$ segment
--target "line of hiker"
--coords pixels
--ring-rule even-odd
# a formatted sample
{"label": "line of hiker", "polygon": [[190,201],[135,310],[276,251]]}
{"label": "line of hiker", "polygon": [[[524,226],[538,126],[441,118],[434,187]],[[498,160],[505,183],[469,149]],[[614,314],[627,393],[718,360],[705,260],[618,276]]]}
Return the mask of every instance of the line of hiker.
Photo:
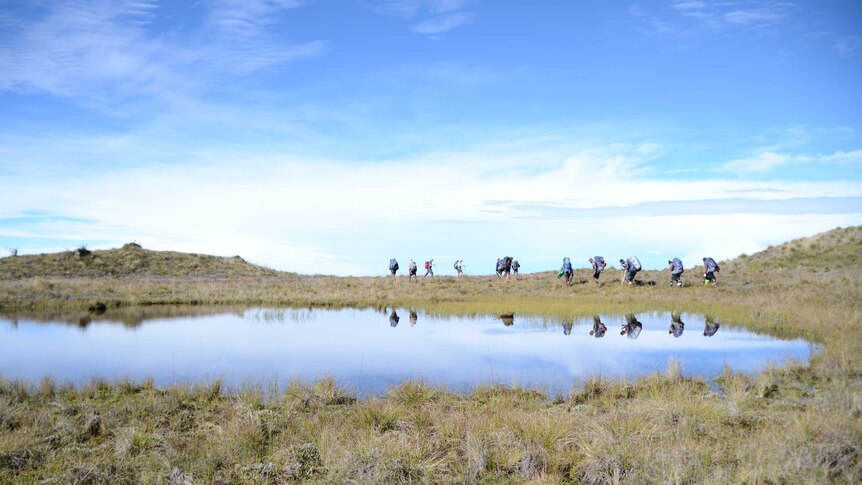
{"label": "line of hiker", "polygon": [[[631,286],[642,284],[635,278],[642,269],[642,265],[638,257],[634,256],[619,260],[621,271],[620,281]],[[497,259],[495,270],[497,276],[508,280],[511,274],[517,275],[520,267],[519,262],[510,256]],[[675,257],[668,261],[668,270],[670,270],[670,286],[683,287],[682,275],[685,271],[684,265],[681,259]],[[720,267],[712,257],[703,257],[704,271],[704,286],[717,284],[716,273],[720,272]],[[608,264],[602,256],[595,256],[588,259],[593,272],[593,282],[600,285],[600,276]],[[565,277],[565,284],[570,287],[573,283],[574,269],[570,257],[564,257],[562,265],[557,275],[558,278]],[[418,266],[415,261],[411,259],[408,266],[408,281],[414,281],[417,277]],[[433,276],[436,265],[433,258],[424,262],[425,273],[424,277]],[[463,276],[465,267],[463,259],[457,259],[453,264],[457,277]],[[392,258],[389,265],[390,274],[394,277],[399,269],[399,265],[396,259]],[[651,280],[647,285],[656,285]]]}

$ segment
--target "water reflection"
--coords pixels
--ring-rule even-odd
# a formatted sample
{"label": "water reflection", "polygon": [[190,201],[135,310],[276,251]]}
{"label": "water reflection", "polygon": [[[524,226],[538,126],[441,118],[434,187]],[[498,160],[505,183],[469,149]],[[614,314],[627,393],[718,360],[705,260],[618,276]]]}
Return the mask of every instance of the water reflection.
{"label": "water reflection", "polygon": [[626,322],[621,329],[620,335],[625,335],[629,338],[633,340],[637,339],[641,332],[643,327],[642,323],[637,320],[634,314],[628,313],[625,317]]}
{"label": "water reflection", "polygon": [[[79,329],[75,314],[51,317],[19,313],[0,317],[0,374],[8,378],[19,378],[35,383],[50,374],[59,381],[81,382],[94,378],[143,380],[151,376],[157,384],[209,380],[221,377],[228,383],[265,382],[276,376],[283,384],[293,379],[314,380],[329,374],[361,393],[377,393],[405,380],[419,378],[460,390],[491,382],[568,390],[574,381],[593,375],[631,377],[665,369],[669,356],[682,361],[685,373],[717,377],[727,363],[736,371],[751,372],[764,368],[769,361],[806,360],[812,349],[802,340],[789,341],[763,336],[723,323],[721,333],[716,318],[692,314],[646,313],[556,319],[518,315],[518,325],[514,325],[515,314],[467,317],[443,317],[412,309],[384,308],[361,310],[205,307],[166,308],[148,307],[117,312],[109,308],[103,315],[84,313],[91,323]],[[683,334],[683,321],[704,323],[704,336]],[[673,339],[667,338],[668,322],[680,328]],[[399,327],[400,315],[407,314],[411,325]],[[620,336],[606,331],[610,327],[621,328]],[[424,325],[414,325],[421,316]]]}
{"label": "water reflection", "polygon": [[607,330],[607,326],[601,322],[599,314],[593,317],[594,322],[592,328],[589,333],[590,336],[594,336],[596,338],[600,338],[604,337]]}
{"label": "water reflection", "polygon": [[705,325],[703,335],[707,337],[712,337],[719,330],[720,324],[711,316],[707,315],[705,318]]}
{"label": "water reflection", "polygon": [[675,338],[679,338],[683,333],[685,324],[681,319],[681,314],[674,312],[672,314],[672,318],[668,333],[673,335]]}

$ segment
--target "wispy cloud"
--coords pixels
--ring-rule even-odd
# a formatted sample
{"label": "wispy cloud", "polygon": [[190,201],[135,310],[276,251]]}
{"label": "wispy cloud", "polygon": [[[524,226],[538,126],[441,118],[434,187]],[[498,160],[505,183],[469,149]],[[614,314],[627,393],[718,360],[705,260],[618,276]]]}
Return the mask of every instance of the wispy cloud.
{"label": "wispy cloud", "polygon": [[854,150],[849,152],[839,151],[829,155],[790,154],[767,151],[759,153],[751,157],[729,161],[719,167],[719,172],[728,172],[741,175],[763,173],[769,172],[786,165],[793,164],[821,164],[850,165],[862,164],[862,150]]}
{"label": "wispy cloud", "polygon": [[862,37],[858,36],[847,36],[838,40],[833,46],[842,56],[849,57],[855,55],[862,47]]}
{"label": "wispy cloud", "polygon": [[41,8],[18,8],[6,14],[21,22],[15,22],[13,35],[0,37],[0,90],[47,92],[92,106],[107,105],[114,111],[117,103],[136,102],[147,98],[161,102],[174,102],[183,98],[193,97],[214,87],[214,81],[228,85],[231,76],[241,76],[269,67],[321,54],[326,46],[325,41],[291,42],[268,31],[278,13],[299,6],[297,1],[256,0],[252,2],[223,0],[207,3],[208,21],[181,36],[161,32],[150,25],[161,9],[155,0],[123,2],[71,0],[48,4]]}
{"label": "wispy cloud", "polygon": [[476,15],[470,8],[478,1],[472,0],[365,0],[364,3],[376,12],[386,15],[390,15],[402,18],[413,23],[411,31],[424,35],[435,36],[471,22],[475,19]]}
{"label": "wispy cloud", "polygon": [[779,25],[788,21],[795,9],[795,5],[784,1],[772,0],[714,1],[709,2],[688,0],[671,2],[668,8],[655,7],[647,8],[641,5],[633,5],[628,12],[639,21],[638,31],[649,34],[676,34],[693,35],[704,29],[715,32],[736,29],[768,29]]}

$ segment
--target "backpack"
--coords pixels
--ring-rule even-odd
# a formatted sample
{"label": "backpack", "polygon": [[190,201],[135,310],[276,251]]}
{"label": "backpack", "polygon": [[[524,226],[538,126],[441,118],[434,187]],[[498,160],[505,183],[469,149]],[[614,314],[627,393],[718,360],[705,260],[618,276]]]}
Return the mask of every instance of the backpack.
{"label": "backpack", "polygon": [[425,261],[424,266],[425,269],[429,269],[430,267],[430,261]]}
{"label": "backpack", "polygon": [[707,257],[705,261],[705,266],[707,271],[717,271],[720,269],[719,268],[717,264],[713,258],[709,257]]}
{"label": "backpack", "polygon": [[459,262],[457,259],[454,264],[453,268],[457,270],[459,269]]}
{"label": "backpack", "polygon": [[599,256],[595,256],[593,259],[597,266],[598,267],[604,268],[606,267],[606,263],[603,257]]}
{"label": "backpack", "polygon": [[565,262],[564,265],[565,270],[570,271],[572,270],[572,264],[569,262]]}
{"label": "backpack", "polygon": [[640,271],[642,268],[641,262],[639,260],[636,256],[633,256],[628,260],[632,268],[637,271]]}
{"label": "backpack", "polygon": [[414,272],[416,271],[417,267],[415,262],[411,261],[409,264],[409,271]]}
{"label": "backpack", "polygon": [[673,258],[672,263],[674,271],[683,271],[684,267],[682,261],[678,258]]}
{"label": "backpack", "polygon": [[390,259],[389,268],[391,270],[398,270],[399,266],[396,259],[395,258],[391,258],[393,259]]}
{"label": "backpack", "polygon": [[498,272],[503,271],[505,268],[505,263],[504,259],[500,258],[501,259],[498,259],[496,264],[496,268]]}

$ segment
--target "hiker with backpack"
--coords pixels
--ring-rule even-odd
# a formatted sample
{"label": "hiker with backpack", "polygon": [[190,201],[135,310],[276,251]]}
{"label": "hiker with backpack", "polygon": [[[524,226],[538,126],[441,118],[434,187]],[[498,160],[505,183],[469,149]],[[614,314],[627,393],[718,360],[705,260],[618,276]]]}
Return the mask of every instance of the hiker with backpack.
{"label": "hiker with backpack", "polygon": [[717,284],[715,273],[720,272],[720,267],[712,257],[704,257],[703,261],[705,269],[704,278],[704,286],[711,284],[713,285]]}
{"label": "hiker with backpack", "polygon": [[505,273],[505,279],[509,279],[513,259],[508,256],[497,260],[496,271],[498,277],[502,278]]}
{"label": "hiker with backpack", "polygon": [[426,261],[424,266],[426,270],[426,272],[423,278],[429,276],[429,275],[433,277],[434,276],[433,269],[435,265],[434,266],[434,261],[435,260],[431,259]]}
{"label": "hiker with backpack", "polygon": [[634,284],[636,274],[643,268],[639,260],[635,255],[629,258],[624,260],[620,258],[620,262],[623,272],[623,283],[627,282],[631,286],[635,285]]}
{"label": "hiker with backpack", "polygon": [[389,268],[391,275],[391,276],[395,277],[399,267],[397,260],[395,258],[391,258],[393,259],[390,259]]}
{"label": "hiker with backpack", "polygon": [[511,268],[514,275],[518,275],[518,271],[520,267],[519,261],[515,260],[512,263],[512,264]]}
{"label": "hiker with backpack", "polygon": [[414,281],[417,277],[417,272],[418,268],[417,265],[414,260],[410,259],[408,266],[408,273],[409,271],[408,281]]}
{"label": "hiker with backpack", "polygon": [[566,286],[571,286],[572,282],[573,272],[573,268],[569,257],[563,257],[563,263],[560,270],[558,274],[558,278],[565,275]]}
{"label": "hiker with backpack", "polygon": [[593,271],[593,278],[596,283],[599,284],[599,278],[602,272],[605,268],[607,266],[605,261],[602,256],[595,256],[589,259],[590,264],[591,263]]}
{"label": "hiker with backpack", "polygon": [[684,272],[684,267],[682,261],[678,258],[674,257],[673,260],[668,260],[669,268],[671,271],[671,281],[670,285],[673,286],[674,284],[678,287],[682,287],[682,282],[681,277]]}
{"label": "hiker with backpack", "polygon": [[457,277],[461,277],[463,274],[463,267],[464,269],[463,260],[459,259],[455,261],[454,265],[454,269],[455,269],[457,273]]}

